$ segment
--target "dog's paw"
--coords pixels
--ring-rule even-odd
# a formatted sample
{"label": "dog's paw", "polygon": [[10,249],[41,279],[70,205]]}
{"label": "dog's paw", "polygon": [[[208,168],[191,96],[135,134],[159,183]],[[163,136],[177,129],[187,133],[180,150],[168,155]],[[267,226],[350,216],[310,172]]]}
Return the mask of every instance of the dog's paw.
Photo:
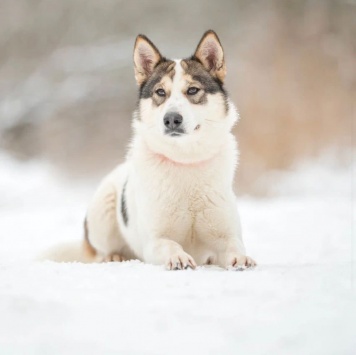
{"label": "dog's paw", "polygon": [[180,270],[190,268],[194,269],[196,268],[196,264],[193,258],[188,254],[183,251],[182,251],[175,254],[172,254],[169,258],[166,263],[166,268],[169,270]]}
{"label": "dog's paw", "polygon": [[243,270],[247,268],[252,268],[256,266],[257,264],[251,257],[242,255],[236,255],[230,257],[226,266],[228,268],[226,269],[235,270]]}

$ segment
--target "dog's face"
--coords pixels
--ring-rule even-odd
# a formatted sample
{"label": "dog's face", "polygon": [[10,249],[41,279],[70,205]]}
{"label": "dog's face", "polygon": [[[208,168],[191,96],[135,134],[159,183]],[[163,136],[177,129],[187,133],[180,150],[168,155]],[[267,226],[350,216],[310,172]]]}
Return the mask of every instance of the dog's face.
{"label": "dog's face", "polygon": [[190,59],[174,60],[169,60],[161,56],[157,48],[145,37],[141,35],[137,36],[134,52],[135,76],[140,89],[140,98],[135,123],[139,133],[143,135],[148,146],[154,151],[181,162],[192,162],[208,158],[223,144],[227,134],[236,120],[235,108],[229,100],[223,86],[226,71],[223,50],[216,34],[212,31],[207,31],[199,43],[194,55]]}

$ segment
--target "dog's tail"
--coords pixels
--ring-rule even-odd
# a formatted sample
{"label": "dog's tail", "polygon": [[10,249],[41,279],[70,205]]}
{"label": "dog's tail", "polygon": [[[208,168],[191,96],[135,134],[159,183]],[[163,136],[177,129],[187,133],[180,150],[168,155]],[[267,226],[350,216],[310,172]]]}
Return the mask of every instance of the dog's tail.
{"label": "dog's tail", "polygon": [[46,260],[58,262],[75,262],[90,263],[98,261],[98,256],[96,251],[90,243],[88,237],[88,233],[87,220],[85,217],[84,224],[84,238],[82,241],[66,243],[53,247],[45,252],[36,259],[44,261]]}
{"label": "dog's tail", "polygon": [[89,245],[85,239],[83,241],[64,243],[51,248],[38,257],[37,260],[42,261],[49,260],[47,261],[64,262],[74,262],[91,263],[97,261],[97,256],[95,251],[90,244]]}

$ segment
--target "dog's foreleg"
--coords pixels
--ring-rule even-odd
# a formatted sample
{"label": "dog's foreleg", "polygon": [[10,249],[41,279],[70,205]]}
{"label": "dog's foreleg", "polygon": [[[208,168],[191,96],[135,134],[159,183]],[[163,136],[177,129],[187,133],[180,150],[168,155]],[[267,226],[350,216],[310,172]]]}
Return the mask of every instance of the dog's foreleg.
{"label": "dog's foreleg", "polygon": [[154,264],[161,264],[165,265],[168,270],[177,270],[190,268],[194,269],[196,268],[196,264],[193,258],[183,250],[182,246],[176,242],[165,238],[157,238],[157,239],[149,241],[146,246],[144,252],[144,257],[146,262]]}
{"label": "dog's foreleg", "polygon": [[[222,243],[221,248],[222,252],[219,253],[219,264],[224,267],[228,269],[242,269],[256,266],[256,262],[250,257],[246,256],[246,252],[242,237],[241,227],[239,215],[236,208],[236,213],[230,229],[231,235],[226,236],[225,240]],[[232,209],[235,206],[231,206]]]}

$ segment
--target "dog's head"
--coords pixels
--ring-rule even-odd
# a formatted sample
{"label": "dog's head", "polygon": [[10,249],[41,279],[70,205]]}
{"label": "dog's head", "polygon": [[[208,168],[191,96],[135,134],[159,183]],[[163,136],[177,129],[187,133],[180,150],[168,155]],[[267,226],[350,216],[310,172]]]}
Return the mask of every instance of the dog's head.
{"label": "dog's head", "polygon": [[230,101],[223,86],[226,73],[226,69],[223,50],[217,35],[212,31],[207,31],[201,39],[193,56],[187,59],[171,60],[164,58],[154,44],[146,37],[140,34],[137,38],[134,49],[134,59],[135,77],[139,87],[139,101],[135,121],[135,127],[139,134],[143,135],[145,141],[150,149],[178,162],[194,162],[209,158],[216,153],[226,140],[227,135],[237,118],[235,107]]}

